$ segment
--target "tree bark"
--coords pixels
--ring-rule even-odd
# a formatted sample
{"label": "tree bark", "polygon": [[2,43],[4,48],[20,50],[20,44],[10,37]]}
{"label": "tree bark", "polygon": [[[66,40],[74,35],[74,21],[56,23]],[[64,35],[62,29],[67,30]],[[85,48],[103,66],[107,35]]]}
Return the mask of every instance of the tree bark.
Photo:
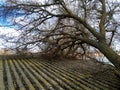
{"label": "tree bark", "polygon": [[98,46],[97,47],[101,52],[102,53],[106,56],[109,61],[120,71],[120,57],[114,50],[110,48],[108,44],[102,42],[98,42]]}

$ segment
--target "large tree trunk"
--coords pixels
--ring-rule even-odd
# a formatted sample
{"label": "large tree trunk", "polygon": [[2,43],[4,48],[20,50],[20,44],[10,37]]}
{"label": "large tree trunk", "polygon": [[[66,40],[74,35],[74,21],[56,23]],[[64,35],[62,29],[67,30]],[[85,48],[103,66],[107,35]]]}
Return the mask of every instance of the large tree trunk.
{"label": "large tree trunk", "polygon": [[99,42],[97,47],[108,59],[120,72],[120,56],[112,49],[105,43],[101,42]]}

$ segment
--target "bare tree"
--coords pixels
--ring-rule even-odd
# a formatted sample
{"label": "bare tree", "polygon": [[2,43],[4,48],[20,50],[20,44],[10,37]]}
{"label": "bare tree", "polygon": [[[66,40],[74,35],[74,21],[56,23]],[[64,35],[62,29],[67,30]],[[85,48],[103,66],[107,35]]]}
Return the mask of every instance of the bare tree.
{"label": "bare tree", "polygon": [[[120,21],[117,19],[120,17],[116,17],[120,14],[120,3],[116,1],[108,0],[44,0],[40,1],[40,0],[36,1],[32,0],[27,1],[25,0],[7,0],[5,5],[1,6],[4,8],[5,14],[12,12],[15,14],[9,17],[12,17],[10,18],[13,22],[13,24],[18,25],[23,32],[26,32],[26,36],[29,33],[36,37],[36,39],[32,40],[28,40],[24,43],[27,44],[34,44],[40,42],[46,44],[54,46],[58,48],[59,47],[61,51],[66,49],[64,48],[68,48],[68,52],[74,46],[75,49],[76,45],[80,46],[84,46],[84,44],[87,44],[92,46],[96,48],[108,58],[111,63],[115,65],[116,68],[120,70],[120,57],[110,46],[113,40],[115,35],[120,32],[119,31]],[[66,22],[69,18],[70,19],[70,23],[66,23]],[[76,25],[73,23],[77,23]],[[109,40],[107,39],[110,38]]]}

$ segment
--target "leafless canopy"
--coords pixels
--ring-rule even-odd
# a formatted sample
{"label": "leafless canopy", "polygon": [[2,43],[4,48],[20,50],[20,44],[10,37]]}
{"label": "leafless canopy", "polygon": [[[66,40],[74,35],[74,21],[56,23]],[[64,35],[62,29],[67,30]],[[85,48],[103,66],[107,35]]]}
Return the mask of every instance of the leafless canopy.
{"label": "leafless canopy", "polygon": [[[18,41],[20,46],[25,45],[37,45],[41,50],[56,53],[68,55],[73,55],[82,54],[86,53],[88,46],[89,45],[94,47],[98,49],[113,63],[116,63],[112,60],[119,57],[117,55],[110,47],[110,46],[115,39],[114,36],[119,36],[116,34],[120,33],[119,29],[120,23],[120,17],[119,19],[120,11],[120,3],[116,0],[7,0],[5,4],[6,5],[1,6],[5,9],[6,16],[8,14],[12,11],[13,15],[9,17],[13,24],[17,26],[18,30],[21,30],[22,33],[17,41],[17,43]],[[113,55],[108,55],[109,51]]]}

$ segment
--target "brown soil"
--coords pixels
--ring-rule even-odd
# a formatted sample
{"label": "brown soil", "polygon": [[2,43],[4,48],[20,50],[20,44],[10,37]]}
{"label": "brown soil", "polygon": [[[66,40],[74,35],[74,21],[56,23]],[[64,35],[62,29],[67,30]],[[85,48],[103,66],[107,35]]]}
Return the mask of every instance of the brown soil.
{"label": "brown soil", "polygon": [[64,59],[60,60],[41,60],[47,62],[57,67],[64,68],[70,71],[81,72],[79,73],[86,74],[94,74],[95,73],[104,71],[110,69],[114,69],[114,67],[108,64],[107,64],[100,62],[96,61],[96,62],[92,60],[75,60],[67,59]]}

